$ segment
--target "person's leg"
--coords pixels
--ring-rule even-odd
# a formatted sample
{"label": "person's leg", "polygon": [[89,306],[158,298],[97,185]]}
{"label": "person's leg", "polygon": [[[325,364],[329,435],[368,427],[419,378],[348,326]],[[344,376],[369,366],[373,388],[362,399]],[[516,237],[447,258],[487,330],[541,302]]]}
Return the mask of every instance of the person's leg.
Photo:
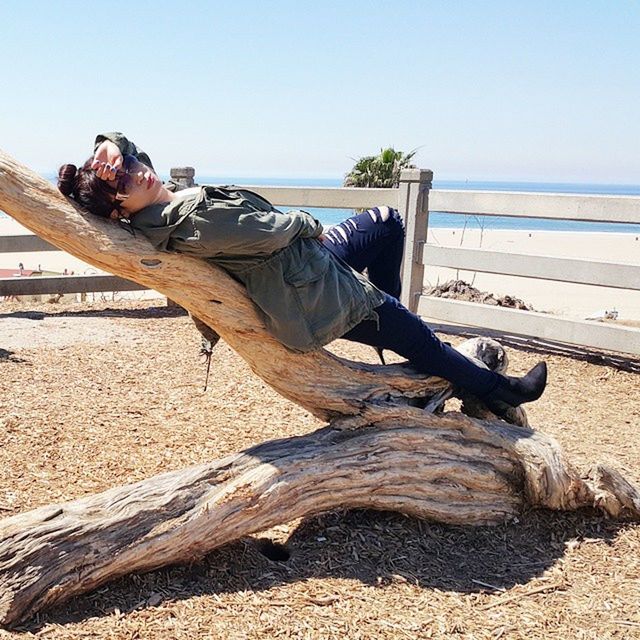
{"label": "person's leg", "polygon": [[377,207],[356,215],[333,227],[326,232],[324,244],[327,249],[357,271],[362,272],[367,268],[369,280],[383,291],[394,297],[399,297],[401,288],[400,271],[404,247],[404,229],[402,220],[397,211],[388,207]]}
{"label": "person's leg", "polygon": [[502,375],[481,366],[437,338],[427,324],[404,307],[394,298],[387,296],[385,302],[375,310],[379,321],[371,320],[362,321],[342,338],[381,348],[387,348],[406,358],[420,372],[445,378],[455,385],[481,398],[495,414],[502,415],[511,407],[535,400],[541,396],[546,385],[547,373],[545,362],[540,363],[526,375],[518,378]]}
{"label": "person's leg", "polygon": [[447,344],[439,340],[427,324],[400,304],[395,298],[387,296],[386,301],[375,309],[379,320],[365,320],[344,335],[345,339],[392,351],[405,358],[420,372],[444,378],[474,394],[480,396],[490,393],[498,384],[500,375],[480,366]]}

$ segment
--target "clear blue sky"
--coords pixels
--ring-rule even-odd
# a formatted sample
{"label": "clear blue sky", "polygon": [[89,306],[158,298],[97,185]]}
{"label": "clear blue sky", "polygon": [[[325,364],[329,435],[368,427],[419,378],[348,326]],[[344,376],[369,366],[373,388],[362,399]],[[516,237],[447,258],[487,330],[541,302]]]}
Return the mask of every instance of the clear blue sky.
{"label": "clear blue sky", "polygon": [[386,144],[405,150],[420,147],[417,163],[443,179],[484,179],[640,183],[640,4],[637,0],[445,1],[306,0],[178,2],[117,1],[112,2],[0,0],[0,57],[2,64],[0,115],[0,147],[39,171],[54,171],[61,162],[84,160],[90,153],[94,134],[119,128],[149,152],[161,173],[178,164],[193,164],[200,175],[238,176],[339,177],[352,165],[351,158],[373,153]]}

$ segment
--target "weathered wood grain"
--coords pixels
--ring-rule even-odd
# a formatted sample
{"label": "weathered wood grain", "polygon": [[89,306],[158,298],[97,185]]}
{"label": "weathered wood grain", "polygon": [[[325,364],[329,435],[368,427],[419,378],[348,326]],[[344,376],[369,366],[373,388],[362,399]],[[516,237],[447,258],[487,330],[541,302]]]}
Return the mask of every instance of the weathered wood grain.
{"label": "weathered wood grain", "polygon": [[[345,361],[323,351],[302,355],[288,351],[268,334],[243,288],[222,271],[202,261],[153,251],[143,238],[133,238],[117,226],[82,213],[43,179],[0,152],[0,207],[44,239],[94,265],[163,292],[214,328],[273,389],[329,422],[329,426],[306,436],[268,442],[222,460],[162,475],[60,505],[47,506],[0,521],[0,624],[11,626],[50,606],[125,574],[197,559],[216,547],[243,536],[300,517],[335,508],[360,507],[394,510],[447,523],[486,524],[511,518],[526,506],[571,510],[587,506],[599,508],[615,517],[640,518],[640,492],[613,469],[597,466],[586,480],[565,458],[557,443],[541,432],[495,420],[478,420],[459,413],[440,413],[442,401],[452,393],[446,381],[420,376],[400,366],[379,367]],[[467,343],[466,354],[489,361],[482,342]],[[464,402],[477,415],[487,417],[486,411],[469,397]],[[495,369],[507,367],[502,351],[490,361]],[[519,409],[511,419],[526,425],[526,415]],[[410,404],[426,404],[428,411]]]}
{"label": "weathered wood grain", "polygon": [[447,385],[441,380],[413,374],[399,367],[384,367],[384,377],[379,375],[383,367],[350,362],[334,357],[324,350],[302,355],[289,351],[268,333],[243,287],[222,270],[204,261],[186,256],[155,251],[143,237],[134,237],[113,223],[83,212],[48,182],[0,151],[0,208],[45,240],[99,268],[157,290],[187,309],[218,332],[225,341],[238,351],[256,373],[280,393],[324,420],[341,414],[357,414],[362,403],[392,396],[428,396]]}

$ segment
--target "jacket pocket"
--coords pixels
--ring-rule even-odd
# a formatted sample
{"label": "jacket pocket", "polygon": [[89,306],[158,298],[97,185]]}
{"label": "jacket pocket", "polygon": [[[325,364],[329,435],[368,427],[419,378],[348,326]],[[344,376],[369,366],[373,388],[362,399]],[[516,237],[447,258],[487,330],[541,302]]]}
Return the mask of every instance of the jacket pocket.
{"label": "jacket pocket", "polygon": [[291,265],[284,275],[284,278],[287,283],[295,287],[305,287],[324,278],[329,268],[330,264],[331,258],[328,252],[318,251],[310,254],[309,258],[301,267],[300,264]]}

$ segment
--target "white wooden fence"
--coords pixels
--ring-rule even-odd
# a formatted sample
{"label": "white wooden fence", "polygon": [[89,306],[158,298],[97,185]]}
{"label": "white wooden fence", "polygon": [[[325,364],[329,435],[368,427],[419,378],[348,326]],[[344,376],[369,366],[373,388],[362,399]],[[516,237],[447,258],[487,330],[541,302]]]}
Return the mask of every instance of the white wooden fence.
{"label": "white wooden fence", "polygon": [[[72,275],[33,277],[20,277],[0,278],[0,297],[47,294],[59,294],[142,290],[146,288],[135,282],[111,275],[93,274],[91,275]],[[7,253],[13,253],[17,255],[28,252],[40,252],[59,251],[59,249],[34,235],[0,236],[0,254]]]}
{"label": "white wooden fence", "polygon": [[[427,244],[428,211],[467,214],[640,224],[640,196],[577,195],[476,191],[432,190],[432,171],[411,169],[403,171],[399,189],[375,189],[259,186],[244,185],[279,206],[326,208],[367,208],[378,205],[387,205],[398,209],[404,218],[407,232],[405,259],[402,272],[403,280],[402,302],[413,311],[443,323],[489,328],[504,333],[640,355],[640,330],[596,322],[573,320],[551,315],[426,296],[423,291],[425,265],[634,290],[640,290],[640,266],[472,249],[444,247]],[[143,289],[140,285],[112,276],[62,276],[64,277],[0,279],[0,295],[16,295],[28,293],[55,293]],[[0,252],[56,250],[38,237],[0,238]]]}
{"label": "white wooden fence", "polygon": [[[572,320],[543,314],[431,297],[418,294],[417,313],[452,323],[488,327],[501,332],[632,354],[640,354],[640,330],[596,322]],[[599,222],[640,224],[640,196],[576,195],[500,192],[432,190],[430,197],[430,209],[458,214],[476,214]],[[640,290],[640,265],[621,264],[471,249],[437,247],[423,243],[418,259],[424,264],[457,268],[470,268],[475,271],[634,290]],[[421,243],[422,237],[415,241]]]}

